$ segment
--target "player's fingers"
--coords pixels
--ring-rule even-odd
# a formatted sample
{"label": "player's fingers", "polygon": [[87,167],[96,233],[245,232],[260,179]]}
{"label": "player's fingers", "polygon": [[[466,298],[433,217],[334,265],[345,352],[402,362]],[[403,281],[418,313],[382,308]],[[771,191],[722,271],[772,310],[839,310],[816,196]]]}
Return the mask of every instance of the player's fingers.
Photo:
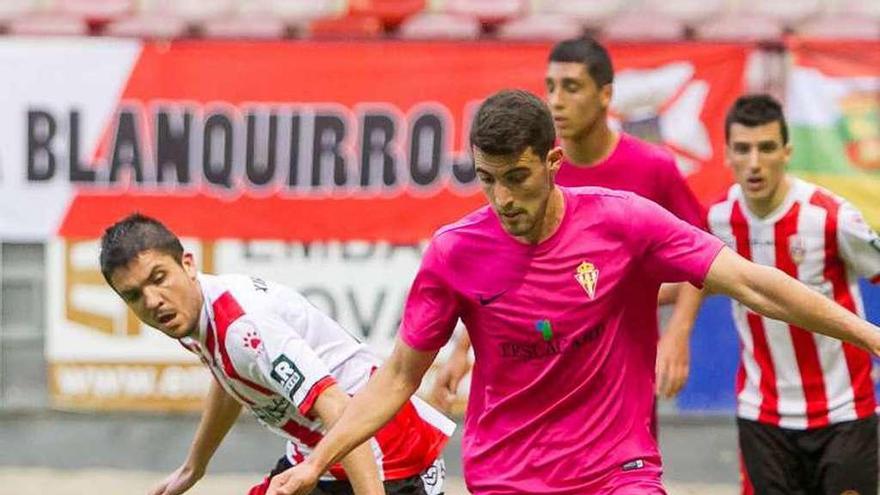
{"label": "player's fingers", "polygon": [[668,377],[668,364],[663,357],[658,357],[656,367],[656,380],[657,380],[655,393],[661,396],[665,396],[665,390],[667,389]]}

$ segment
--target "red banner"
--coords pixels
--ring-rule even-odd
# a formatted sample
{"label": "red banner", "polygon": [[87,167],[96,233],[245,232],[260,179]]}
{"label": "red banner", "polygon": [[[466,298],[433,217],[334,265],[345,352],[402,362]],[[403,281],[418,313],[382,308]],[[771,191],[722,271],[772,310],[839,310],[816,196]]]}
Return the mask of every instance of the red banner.
{"label": "red banner", "polygon": [[[110,118],[100,144],[82,160],[71,151],[70,176],[77,189],[59,232],[66,237],[97,237],[105,226],[134,209],[160,218],[181,235],[204,238],[248,238],[312,240],[353,239],[411,242],[428,237],[435,229],[484,203],[475,183],[466,143],[469,119],[481,99],[502,88],[523,88],[543,96],[543,76],[550,44],[376,42],[300,43],[188,42],[146,44],[128,79],[117,110]],[[698,196],[706,203],[717,198],[731,182],[722,155],[724,111],[743,90],[743,73],[749,47],[740,45],[655,44],[610,46],[617,76],[613,117],[624,129],[663,141],[675,152]],[[88,118],[73,110],[66,116],[35,114],[34,119],[67,121],[72,144],[79,119]]]}

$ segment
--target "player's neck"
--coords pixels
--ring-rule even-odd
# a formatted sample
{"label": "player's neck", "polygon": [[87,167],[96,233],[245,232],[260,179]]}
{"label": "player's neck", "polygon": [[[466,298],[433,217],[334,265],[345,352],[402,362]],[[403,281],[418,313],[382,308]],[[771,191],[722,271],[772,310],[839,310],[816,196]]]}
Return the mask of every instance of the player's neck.
{"label": "player's neck", "polygon": [[752,214],[759,218],[765,218],[776,211],[784,202],[792,186],[791,178],[787,175],[785,175],[776,189],[771,196],[765,199],[757,200],[746,198],[746,203],[748,208]]}
{"label": "player's neck", "polygon": [[538,244],[550,238],[558,229],[562,222],[565,208],[565,200],[562,191],[557,187],[553,185],[542,220],[531,233],[516,238],[520,241],[527,244]]}
{"label": "player's neck", "polygon": [[601,162],[613,153],[620,139],[619,133],[611,131],[604,119],[582,136],[569,139],[562,139],[562,146],[566,157],[572,165],[582,167],[591,167]]}

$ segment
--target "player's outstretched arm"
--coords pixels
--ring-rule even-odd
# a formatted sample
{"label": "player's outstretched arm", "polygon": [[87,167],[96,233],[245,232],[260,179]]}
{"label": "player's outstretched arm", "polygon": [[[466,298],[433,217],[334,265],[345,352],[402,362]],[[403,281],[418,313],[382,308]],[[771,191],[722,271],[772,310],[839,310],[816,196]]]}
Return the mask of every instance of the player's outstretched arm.
{"label": "player's outstretched arm", "polygon": [[781,320],[802,328],[852,343],[880,357],[880,329],[840,306],[777,269],[752,263],[725,247],[716,258],[711,266],[705,282],[707,290],[728,295],[738,300],[754,311],[774,319]]}
{"label": "player's outstretched arm", "polygon": [[150,495],[176,495],[184,493],[203,477],[208,464],[214,453],[239,416],[241,405],[222,388],[216,381],[212,380],[203,414],[186,460],[183,464],[149,492]]}
{"label": "player's outstretched arm", "polygon": [[[341,459],[341,463],[349,479],[355,494],[360,495],[385,495],[384,486],[380,480],[378,467],[369,444],[365,442],[356,447],[347,455]],[[313,411],[329,430],[341,417],[346,406],[350,403],[351,399],[339,386],[334,385],[329,387],[319,395],[315,403]]]}
{"label": "player's outstretched arm", "polygon": [[437,351],[422,352],[414,349],[398,338],[393,352],[389,358],[375,373],[364,388],[353,397],[338,420],[316,447],[310,457],[303,463],[273,478],[267,495],[303,495],[309,493],[321,474],[332,464],[369,438],[394,416],[418,388],[422,378],[436,356]]}

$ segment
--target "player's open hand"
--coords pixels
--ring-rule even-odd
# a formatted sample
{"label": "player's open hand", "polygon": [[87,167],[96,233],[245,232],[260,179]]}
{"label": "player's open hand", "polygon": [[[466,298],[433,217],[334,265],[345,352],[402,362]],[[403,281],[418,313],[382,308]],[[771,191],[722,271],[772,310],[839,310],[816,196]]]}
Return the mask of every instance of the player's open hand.
{"label": "player's open hand", "polygon": [[273,477],[266,495],[308,495],[316,486],[321,473],[313,469],[311,465],[307,463],[303,463],[293,467]]}
{"label": "player's open hand", "polygon": [[149,495],[176,495],[183,494],[197,482],[204,474],[204,470],[195,468],[186,464],[184,464],[168,476],[148,492]]}
{"label": "player's open hand", "polygon": [[657,382],[656,393],[663,398],[671,398],[677,395],[686,383],[689,373],[689,342],[687,336],[682,336],[677,332],[668,331],[661,337],[658,347],[656,363],[656,378]]}

